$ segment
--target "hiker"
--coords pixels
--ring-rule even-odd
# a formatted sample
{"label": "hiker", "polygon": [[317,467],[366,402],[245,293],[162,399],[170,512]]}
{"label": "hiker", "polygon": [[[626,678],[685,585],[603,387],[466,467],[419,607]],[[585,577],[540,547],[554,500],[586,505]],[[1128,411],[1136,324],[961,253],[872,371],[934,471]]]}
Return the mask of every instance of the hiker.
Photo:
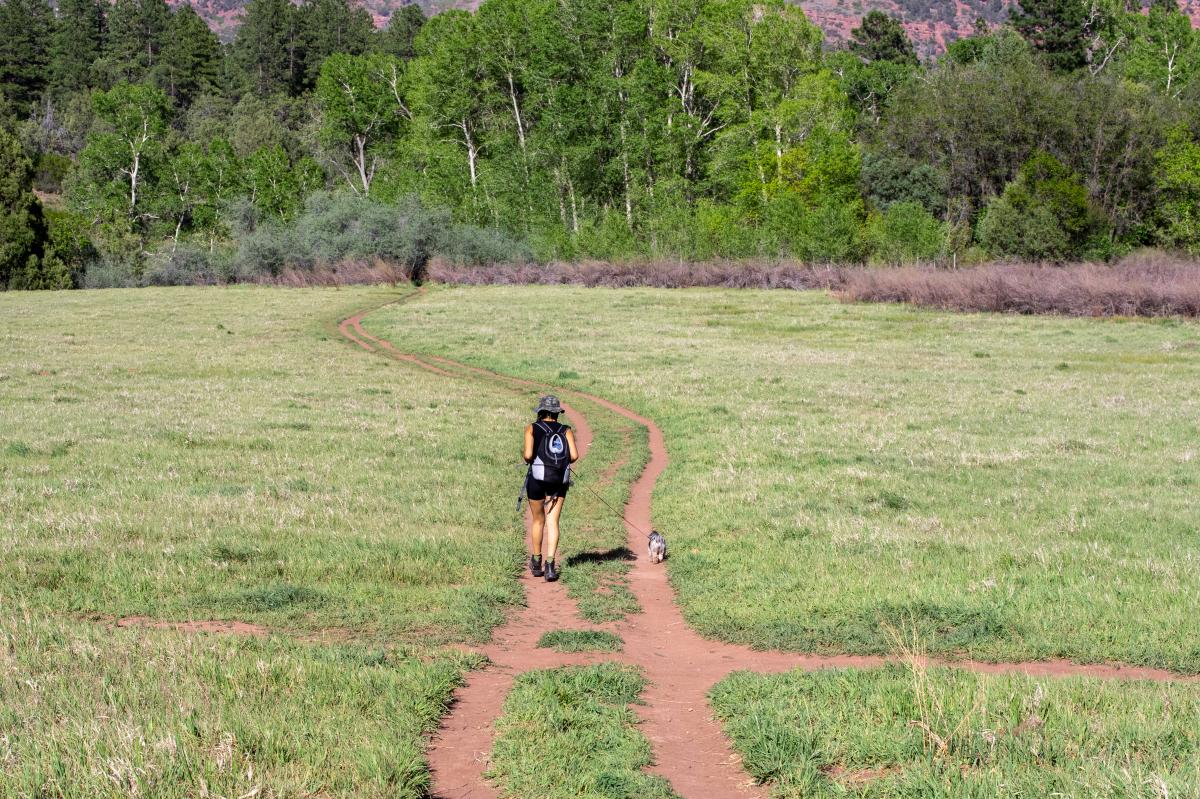
{"label": "hiker", "polygon": [[[526,490],[533,521],[531,534],[532,548],[530,559],[530,571],[536,577],[545,576],[546,581],[555,581],[559,577],[555,562],[560,532],[559,521],[570,482],[570,464],[575,462],[579,456],[573,432],[570,427],[559,423],[558,418],[563,411],[560,401],[556,396],[548,395],[540,398],[536,411],[537,420],[524,429],[523,459],[529,466],[526,479]],[[543,552],[546,558],[543,571]],[[545,548],[542,542],[545,532]]]}

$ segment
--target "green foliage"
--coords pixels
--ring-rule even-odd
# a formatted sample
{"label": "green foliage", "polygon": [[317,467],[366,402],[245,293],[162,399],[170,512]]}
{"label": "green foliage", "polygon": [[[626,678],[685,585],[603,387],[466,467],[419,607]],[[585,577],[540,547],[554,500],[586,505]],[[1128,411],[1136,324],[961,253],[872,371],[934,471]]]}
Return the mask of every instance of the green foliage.
{"label": "green foliage", "polygon": [[[39,169],[38,190],[67,192],[72,208],[93,220],[97,250],[137,273],[148,254],[195,236],[209,249],[226,246],[236,209],[254,208],[263,219],[292,220],[309,193],[335,186],[401,206],[413,195],[474,228],[455,245],[462,260],[504,251],[511,236],[530,242],[538,258],[721,257],[800,257],[822,261],[863,259],[891,228],[885,210],[895,203],[918,203],[949,228],[947,247],[960,254],[975,248],[979,218],[1038,150],[1050,151],[1080,178],[1109,232],[1083,244],[1057,234],[1059,208],[1019,212],[1039,240],[1025,250],[1108,257],[1135,246],[1188,238],[1163,233],[1183,206],[1163,210],[1155,187],[1168,131],[1186,124],[1200,84],[1200,37],[1169,0],[1142,14],[1105,1],[1084,16],[1075,0],[1028,0],[1014,17],[1014,27],[977,24],[974,35],[951,43],[940,62],[921,66],[901,21],[877,10],[867,14],[845,47],[826,49],[820,29],[787,0],[613,0],[484,0],[476,12],[450,11],[427,20],[415,3],[398,8],[385,31],[373,31],[366,11],[345,0],[251,0],[234,41],[223,49],[186,2],[173,13],[163,0],[62,0],[56,26],[43,0],[3,0],[0,11],[0,68],[5,110]],[[212,144],[220,139],[231,147],[232,176],[201,192]],[[126,93],[95,120],[80,100],[92,93]],[[116,105],[137,108],[151,135],[135,142]],[[999,220],[1014,211],[1002,202],[985,228],[1000,247]],[[166,107],[139,95],[153,87],[167,97]],[[930,252],[926,239],[903,252]]]}
{"label": "green foliage", "polygon": [[859,26],[851,30],[850,39],[850,51],[868,63],[883,61],[913,67],[917,66],[918,62],[913,45],[899,18],[874,9],[863,17]]}
{"label": "green foliage", "polygon": [[916,203],[932,214],[938,215],[946,212],[946,176],[944,171],[930,165],[884,153],[865,153],[862,167],[862,184],[864,197],[874,208],[885,209],[896,203]]}
{"label": "green foliage", "polygon": [[406,63],[395,56],[378,53],[362,56],[336,54],[324,60],[317,83],[316,96],[321,112],[321,142],[327,159],[342,176],[352,191],[367,196],[381,162],[412,115],[407,105],[408,81]]}
{"label": "green foliage", "polygon": [[994,256],[1042,260],[1061,260],[1083,256],[1089,243],[1104,235],[1103,224],[1090,203],[1087,190],[1078,177],[1059,161],[1047,153],[1037,153],[1023,165],[1016,179],[1006,187],[1002,195],[989,203],[979,225],[978,236],[981,244]]}
{"label": "green foliage", "polygon": [[280,144],[256,150],[242,164],[242,176],[254,207],[267,217],[282,220],[291,219],[302,208],[306,195],[324,186],[324,178],[318,164],[310,158],[302,157],[294,163]]}
{"label": "green foliage", "polygon": [[238,69],[246,90],[263,97],[290,92],[299,85],[301,78],[299,11],[287,0],[251,0],[245,7],[242,21],[231,52],[231,58]]}
{"label": "green foliage", "polygon": [[99,256],[92,242],[90,226],[85,218],[69,211],[46,209],[45,213],[48,231],[48,239],[45,252],[45,260],[55,264],[54,271],[59,275],[65,274],[69,279],[65,285],[61,283],[54,288],[78,287],[82,284],[83,276],[88,265]]}
{"label": "green foliage", "polygon": [[383,52],[405,60],[411,60],[416,54],[415,40],[426,20],[425,14],[420,5],[413,3],[406,3],[393,11],[385,28],[376,34],[375,47]]}
{"label": "green foliage", "polygon": [[289,224],[266,221],[238,233],[239,246],[235,267],[239,275],[278,274],[288,267],[307,269],[335,266],[342,261],[380,259],[406,266],[414,277],[419,277],[421,269],[433,254],[443,253],[468,264],[500,260],[524,260],[529,256],[520,244],[501,233],[487,233],[452,223],[447,212],[427,209],[414,199],[386,204],[354,195],[317,193],[309,196],[302,214]]}
{"label": "green foliage", "polygon": [[51,71],[53,88],[57,91],[83,91],[94,85],[95,77],[93,71],[102,51],[102,39],[104,27],[104,10],[107,4],[102,4],[102,0],[60,0],[57,4],[58,17],[51,44]]}
{"label": "green foliage", "polygon": [[97,124],[87,138],[87,143],[80,156],[80,181],[76,184],[75,201],[80,210],[101,220],[136,225],[143,223],[152,212],[156,172],[162,165],[167,153],[165,142],[171,102],[160,89],[148,85],[122,83],[107,91],[94,94],[93,103]]}
{"label": "green foliage", "polygon": [[309,89],[316,85],[326,59],[335,54],[360,55],[368,49],[374,32],[373,22],[369,12],[361,6],[353,5],[347,0],[307,0],[299,9],[300,46],[303,54],[302,88]]}
{"label": "green foliage", "polygon": [[18,115],[24,116],[37,101],[48,82],[51,38],[54,27],[54,14],[46,0],[3,0],[0,4],[0,91],[13,105]]}
{"label": "green foliage", "polygon": [[1129,43],[1118,56],[1115,68],[1126,78],[1143,84],[1174,98],[1179,98],[1200,72],[1200,39],[1192,26],[1190,18],[1173,2],[1153,4],[1146,14],[1131,14],[1124,17],[1121,33]]}
{"label": "green foliage", "polygon": [[168,45],[172,30],[172,16],[165,0],[115,0],[106,14],[102,69],[111,83],[131,83],[152,82],[160,86],[163,50]]}
{"label": "green foliage", "polygon": [[920,203],[901,201],[890,204],[880,212],[872,213],[867,220],[866,239],[870,254],[870,260],[874,263],[897,265],[933,261],[944,253],[947,243],[947,226],[937,219]]}
{"label": "green foliage", "polygon": [[1169,133],[1166,144],[1157,151],[1154,179],[1159,198],[1157,212],[1157,239],[1161,244],[1186,250],[1192,253],[1200,252],[1200,146],[1185,128],[1176,128]]}
{"label": "green foliage", "polygon": [[1073,0],[1020,0],[1018,13],[1012,14],[1011,21],[1014,28],[1024,36],[1043,57],[1050,68],[1057,71],[1068,72],[1084,67],[1088,60],[1088,35],[1091,31],[1087,4]]}
{"label": "green foliage", "polygon": [[220,81],[221,55],[220,42],[190,4],[184,3],[171,17],[167,38],[162,48],[160,65],[156,71],[157,82],[178,106],[188,107],[199,94],[216,91]]}
{"label": "green foliage", "polygon": [[42,257],[46,232],[40,204],[31,189],[33,173],[30,161],[24,154],[17,139],[7,131],[0,127],[0,287],[25,288],[39,288],[41,281]]}

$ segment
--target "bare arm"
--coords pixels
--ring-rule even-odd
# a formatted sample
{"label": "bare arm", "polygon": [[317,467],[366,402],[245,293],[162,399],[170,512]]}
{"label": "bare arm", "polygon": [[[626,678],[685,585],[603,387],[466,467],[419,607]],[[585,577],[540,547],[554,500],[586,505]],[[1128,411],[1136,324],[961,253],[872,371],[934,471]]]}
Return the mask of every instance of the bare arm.
{"label": "bare arm", "polygon": [[[534,459],[534,439],[532,429],[532,425],[527,425],[524,432],[524,440],[522,457],[526,463],[532,463]],[[572,444],[572,453],[575,453]]]}
{"label": "bare arm", "polygon": [[[569,428],[566,431],[566,437],[569,449],[570,458],[570,462],[573,463],[577,461],[579,457],[579,453],[576,444],[573,432],[573,429]],[[532,440],[532,434],[530,434],[530,440]]]}

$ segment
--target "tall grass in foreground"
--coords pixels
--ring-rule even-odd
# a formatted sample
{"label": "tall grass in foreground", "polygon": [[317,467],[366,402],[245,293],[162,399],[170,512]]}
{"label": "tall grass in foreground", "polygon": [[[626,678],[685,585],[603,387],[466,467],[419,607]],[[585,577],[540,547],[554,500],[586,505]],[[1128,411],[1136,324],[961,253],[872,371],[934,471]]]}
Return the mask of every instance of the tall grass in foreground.
{"label": "tall grass in foreground", "polygon": [[772,784],[777,798],[860,796],[876,799],[958,799],[962,797],[1062,797],[1070,799],[1161,799],[1200,796],[1200,694],[1195,685],[1101,681],[1078,678],[1041,680],[1020,676],[989,676],[948,668],[907,667],[766,675],[736,672],[712,689],[711,700],[747,769],[759,780]]}
{"label": "tall grass in foreground", "polygon": [[637,719],[630,707],[646,684],[638,669],[611,663],[592,666],[526,672],[518,676],[504,706],[491,756],[490,776],[499,782],[505,797],[534,797],[556,799],[584,796],[607,797],[611,799],[672,799],[676,796],[664,779],[646,774],[641,770],[652,762],[649,744],[636,728]]}
{"label": "tall grass in foreground", "polygon": [[476,657],[452,650],[421,659],[405,650],[299,644],[280,638],[263,639],[105,628],[99,625],[30,618],[28,612],[7,606],[0,610],[0,796],[154,797],[164,799],[206,796],[419,798],[427,795],[429,781],[424,759],[424,736],[434,730],[464,669],[477,664]]}

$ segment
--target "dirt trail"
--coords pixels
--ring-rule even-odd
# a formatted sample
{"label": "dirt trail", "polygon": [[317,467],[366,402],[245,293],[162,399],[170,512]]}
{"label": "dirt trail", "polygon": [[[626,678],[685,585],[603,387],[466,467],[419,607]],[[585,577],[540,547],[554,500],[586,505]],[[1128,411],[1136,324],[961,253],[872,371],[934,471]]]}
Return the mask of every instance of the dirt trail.
{"label": "dirt trail", "polygon": [[[869,656],[826,656],[757,650],[702,638],[684,621],[663,566],[650,564],[645,555],[645,535],[651,528],[651,494],[668,461],[662,432],[652,421],[601,397],[573,391],[568,394],[588,400],[648,429],[650,459],[631,491],[625,514],[629,549],[637,556],[630,573],[630,587],[644,611],[614,623],[593,626],[582,619],[560,583],[548,584],[525,573],[522,579],[528,606],[495,631],[491,644],[479,649],[493,662],[488,668],[471,674],[429,750],[435,798],[446,799],[498,797],[497,789],[484,778],[496,720],[515,676],[522,671],[615,660],[640,666],[651,683],[636,710],[642,721],[640,728],[653,746],[655,763],[649,770],[667,779],[684,799],[737,799],[768,796],[743,770],[719,724],[710,715],[706,692],[733,670],[780,672],[789,670],[879,666],[899,659]],[[1108,664],[1084,665],[1059,660],[1022,663],[990,663],[928,659],[932,662],[989,673],[1017,672],[1034,676],[1083,676],[1126,679],[1193,680],[1164,670]],[[469,374],[513,387],[540,387],[537,383],[440,358],[405,353],[362,329],[363,312],[340,323],[340,332],[365,350],[378,352],[446,376],[459,377]],[[566,655],[535,647],[543,631],[565,627],[591,627],[616,631],[626,642],[622,653]],[[593,436],[581,413],[567,409],[585,448]]]}

